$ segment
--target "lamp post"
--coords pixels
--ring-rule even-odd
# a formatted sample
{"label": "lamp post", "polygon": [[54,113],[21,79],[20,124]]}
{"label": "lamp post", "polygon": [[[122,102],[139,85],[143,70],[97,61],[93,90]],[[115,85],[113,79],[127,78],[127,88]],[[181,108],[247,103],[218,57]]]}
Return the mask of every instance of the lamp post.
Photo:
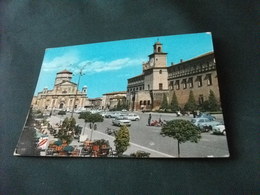
{"label": "lamp post", "polygon": [[81,76],[83,76],[84,75],[83,70],[87,65],[91,63],[92,62],[89,62],[87,63],[80,69],[79,76],[78,80],[77,85],[75,96],[72,110],[71,117],[72,118],[74,113],[76,102],[78,93],[79,83],[80,85],[80,80]]}

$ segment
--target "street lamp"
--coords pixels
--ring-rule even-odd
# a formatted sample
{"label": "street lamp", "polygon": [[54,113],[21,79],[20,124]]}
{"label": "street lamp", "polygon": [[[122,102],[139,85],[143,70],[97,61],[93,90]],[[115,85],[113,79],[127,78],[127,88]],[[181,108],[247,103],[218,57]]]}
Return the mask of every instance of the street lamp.
{"label": "street lamp", "polygon": [[75,96],[72,110],[71,116],[72,118],[74,113],[76,101],[77,100],[78,90],[80,82],[81,75],[82,77],[84,75],[83,70],[87,65],[91,63],[92,62],[89,62],[87,63],[80,69],[79,76],[78,80],[77,85]]}

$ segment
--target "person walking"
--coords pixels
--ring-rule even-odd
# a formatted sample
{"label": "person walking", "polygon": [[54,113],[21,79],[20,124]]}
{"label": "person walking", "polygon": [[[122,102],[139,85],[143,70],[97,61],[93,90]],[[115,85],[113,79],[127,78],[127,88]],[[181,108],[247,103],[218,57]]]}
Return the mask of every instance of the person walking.
{"label": "person walking", "polygon": [[148,126],[152,125],[151,124],[151,119],[152,117],[150,112],[148,119]]}

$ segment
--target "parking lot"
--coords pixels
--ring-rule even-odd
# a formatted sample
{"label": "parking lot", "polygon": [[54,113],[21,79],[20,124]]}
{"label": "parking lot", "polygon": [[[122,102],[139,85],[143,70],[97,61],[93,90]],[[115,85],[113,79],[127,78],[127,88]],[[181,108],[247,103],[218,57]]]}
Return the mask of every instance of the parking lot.
{"label": "parking lot", "polygon": [[[147,125],[148,121],[148,117],[149,113],[140,113],[135,113],[140,116],[140,120],[135,121],[131,121],[131,126],[127,128],[129,128],[131,145],[126,152],[129,154],[138,150],[143,150],[151,153],[151,157],[173,157],[177,156],[177,141],[169,137],[164,137],[160,135],[161,127],[149,126]],[[209,132],[201,133],[202,137],[198,143],[192,143],[188,142],[181,144],[181,157],[225,157],[229,155],[226,136],[220,135],[214,135]],[[117,130],[120,128],[112,125],[112,118],[104,118],[104,122],[97,123],[97,130],[94,131],[92,139],[103,139],[108,140],[113,148],[113,136],[107,134],[106,131],[107,128]],[[192,116],[177,117],[176,114],[160,113],[151,113],[152,116],[151,121],[160,119],[168,121],[169,120],[180,119],[191,120]],[[83,119],[77,119],[78,114],[74,114],[78,124],[83,127],[85,123]],[[86,133],[90,136],[91,132],[87,124],[85,128]],[[216,115],[216,119],[220,121],[224,121],[222,115]],[[58,116],[54,116],[49,120],[55,120],[53,119],[59,120]],[[77,139],[72,143],[77,144]]]}

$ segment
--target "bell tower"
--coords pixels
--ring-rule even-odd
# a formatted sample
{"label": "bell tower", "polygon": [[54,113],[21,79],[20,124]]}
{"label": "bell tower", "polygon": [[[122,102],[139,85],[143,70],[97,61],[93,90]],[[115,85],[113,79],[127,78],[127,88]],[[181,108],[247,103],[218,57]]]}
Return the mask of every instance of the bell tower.
{"label": "bell tower", "polygon": [[62,70],[64,71],[59,72],[56,74],[55,85],[62,83],[64,81],[71,81],[72,77],[72,72],[71,72],[67,70]]}
{"label": "bell tower", "polygon": [[166,67],[167,63],[167,53],[164,53],[163,50],[163,45],[158,41],[153,45],[153,49],[154,49],[152,54],[150,55],[149,56],[149,61],[150,67],[158,67],[156,68]]}

